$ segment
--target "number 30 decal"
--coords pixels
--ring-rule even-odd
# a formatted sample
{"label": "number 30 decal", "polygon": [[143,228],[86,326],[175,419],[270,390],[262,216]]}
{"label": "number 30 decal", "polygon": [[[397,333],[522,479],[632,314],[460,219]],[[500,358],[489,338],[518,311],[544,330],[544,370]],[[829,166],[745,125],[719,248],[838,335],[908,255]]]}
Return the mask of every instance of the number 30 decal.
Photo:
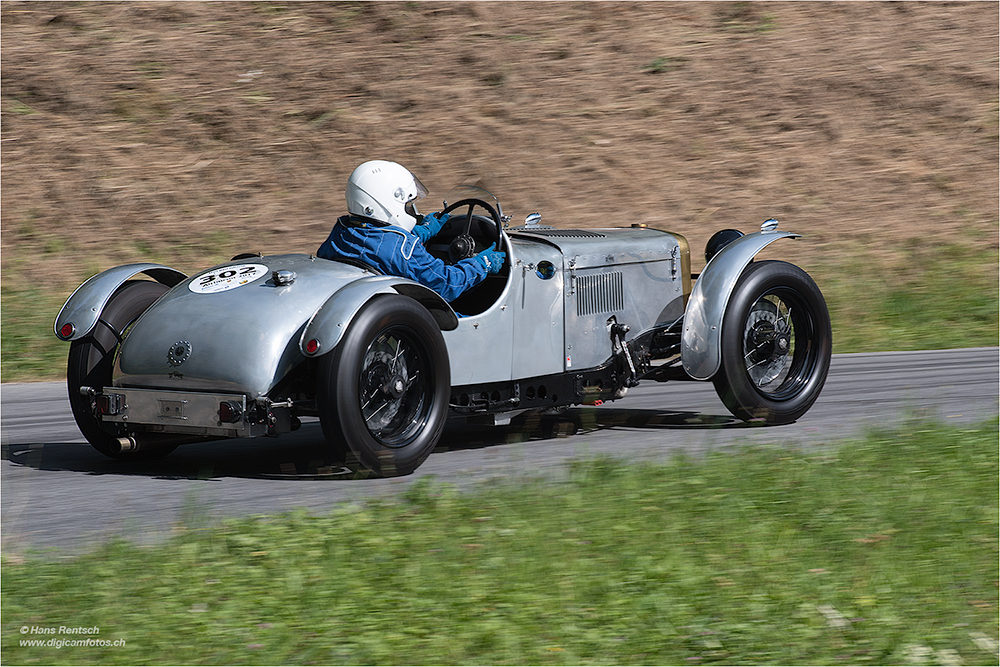
{"label": "number 30 decal", "polygon": [[208,272],[195,278],[190,282],[189,287],[192,292],[206,294],[226,291],[254,281],[263,276],[268,274],[268,269],[265,265],[253,264],[222,267],[218,270]]}

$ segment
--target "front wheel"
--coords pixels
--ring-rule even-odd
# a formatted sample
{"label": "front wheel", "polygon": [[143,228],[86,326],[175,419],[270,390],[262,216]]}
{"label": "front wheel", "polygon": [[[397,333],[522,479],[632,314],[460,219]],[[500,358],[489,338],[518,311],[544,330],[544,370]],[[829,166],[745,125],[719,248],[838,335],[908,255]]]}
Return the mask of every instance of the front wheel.
{"label": "front wheel", "polygon": [[721,339],[721,367],[712,380],[718,394],[732,414],[744,420],[762,420],[768,424],[788,424],[801,417],[817,399],[825,382],[831,358],[832,337],[829,313],[822,293],[805,271],[791,264],[777,261],[753,262],[743,273],[730,299],[723,321]]}
{"label": "front wheel", "polygon": [[441,435],[447,416],[450,391],[450,372],[447,350],[438,325],[424,307],[409,297],[391,295],[376,297],[358,312],[337,348],[321,360],[317,391],[320,419],[325,437],[338,453],[353,452],[362,468],[384,477],[410,474],[430,455]]}

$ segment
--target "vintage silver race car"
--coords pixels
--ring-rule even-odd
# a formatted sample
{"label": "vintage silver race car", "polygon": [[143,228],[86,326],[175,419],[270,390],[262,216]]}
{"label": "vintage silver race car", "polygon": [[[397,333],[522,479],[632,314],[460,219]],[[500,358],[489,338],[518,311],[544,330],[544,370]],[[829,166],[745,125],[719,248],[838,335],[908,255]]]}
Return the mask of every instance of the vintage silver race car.
{"label": "vintage silver race car", "polygon": [[333,454],[360,469],[384,476],[410,474],[432,452],[449,417],[502,425],[524,411],[549,411],[619,399],[640,381],[711,380],[726,407],[741,419],[781,425],[796,420],[811,407],[824,385],[831,354],[830,320],[824,298],[813,280],[800,268],[780,261],[752,261],[761,250],[776,240],[798,237],[769,220],[754,234],[725,229],[711,237],[706,250],[707,265],[698,277],[691,274],[688,243],[682,236],[643,225],[609,229],[568,229],[546,226],[536,213],[514,228],[494,196],[476,188],[444,208],[452,217],[426,248],[449,262],[491,246],[508,253],[503,269],[449,304],[429,288],[359,263],[330,261],[306,254],[242,255],[190,277],[169,267],[150,263],[122,265],[91,277],[72,294],[55,320],[56,336],[71,343],[67,376],[73,414],[86,439],[101,453],[121,459],[155,458],[173,450],[177,445],[214,439],[280,435],[298,429],[301,416],[317,416]]}

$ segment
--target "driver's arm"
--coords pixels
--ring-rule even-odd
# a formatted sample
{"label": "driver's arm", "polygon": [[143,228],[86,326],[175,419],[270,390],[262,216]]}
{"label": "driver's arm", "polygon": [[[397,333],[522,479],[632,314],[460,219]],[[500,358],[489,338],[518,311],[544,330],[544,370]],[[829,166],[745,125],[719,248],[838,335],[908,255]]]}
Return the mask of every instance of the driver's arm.
{"label": "driver's arm", "polygon": [[411,231],[415,235],[424,243],[438,234],[450,217],[448,213],[431,213],[424,216],[421,222]]}
{"label": "driver's arm", "polygon": [[434,290],[449,302],[455,299],[466,290],[480,283],[488,274],[488,270],[484,263],[475,257],[461,260],[452,266],[431,255],[424,247],[422,243],[413,243],[412,248],[406,242],[400,252],[393,253],[393,263],[397,263],[392,272],[420,283]]}
{"label": "driver's arm", "polygon": [[334,227],[329,237],[317,252],[317,256],[335,260],[341,257],[360,259],[387,274],[407,278],[426,286],[440,294],[445,300],[452,301],[466,290],[478,284],[488,275],[489,267],[476,257],[463,260],[454,265],[448,265],[430,254],[416,235],[394,226],[366,228],[349,227],[338,223]]}

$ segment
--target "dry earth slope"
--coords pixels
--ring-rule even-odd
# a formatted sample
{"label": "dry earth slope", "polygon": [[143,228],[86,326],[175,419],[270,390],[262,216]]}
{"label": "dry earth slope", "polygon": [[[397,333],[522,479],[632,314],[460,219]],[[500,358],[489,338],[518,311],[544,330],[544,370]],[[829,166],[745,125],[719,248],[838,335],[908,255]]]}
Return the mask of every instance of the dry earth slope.
{"label": "dry earth slope", "polygon": [[312,252],[343,209],[343,185],[353,166],[370,157],[399,160],[419,174],[437,200],[456,183],[479,183],[496,192],[516,219],[538,209],[547,223],[565,227],[647,222],[687,235],[699,269],[701,249],[712,231],[731,225],[749,230],[771,215],[805,236],[792,255],[805,265],[862,247],[890,253],[902,243],[933,244],[943,238],[988,247],[997,243],[998,149],[998,3],[971,3],[546,3],[399,3],[3,2],[2,29],[2,255],[5,280],[66,290],[89,271],[152,257],[192,271],[210,254],[238,250]]}

